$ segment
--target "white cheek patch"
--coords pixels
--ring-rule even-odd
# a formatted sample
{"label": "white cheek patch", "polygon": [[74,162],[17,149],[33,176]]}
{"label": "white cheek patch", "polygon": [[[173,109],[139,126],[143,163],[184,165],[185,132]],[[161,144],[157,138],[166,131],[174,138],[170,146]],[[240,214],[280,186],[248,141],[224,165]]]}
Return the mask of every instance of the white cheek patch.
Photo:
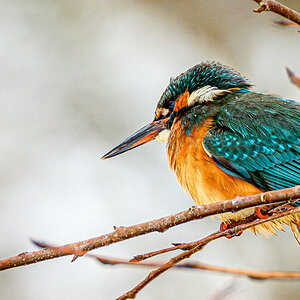
{"label": "white cheek patch", "polygon": [[164,107],[161,111],[161,113],[164,117],[165,116],[169,113],[171,112],[167,109],[165,108]]}
{"label": "white cheek patch", "polygon": [[164,129],[164,130],[160,132],[156,138],[157,141],[160,142],[167,142],[170,132],[170,130],[166,129]]}
{"label": "white cheek patch", "polygon": [[169,109],[160,107],[161,108],[157,108],[155,114],[156,118],[161,117],[161,116],[166,117],[169,113],[170,115],[171,111]]}
{"label": "white cheek patch", "polygon": [[213,87],[208,85],[203,87],[191,93],[188,100],[188,106],[190,106],[196,103],[200,103],[205,102],[212,101],[219,96],[228,93],[230,93],[230,90],[221,90],[216,87]]}

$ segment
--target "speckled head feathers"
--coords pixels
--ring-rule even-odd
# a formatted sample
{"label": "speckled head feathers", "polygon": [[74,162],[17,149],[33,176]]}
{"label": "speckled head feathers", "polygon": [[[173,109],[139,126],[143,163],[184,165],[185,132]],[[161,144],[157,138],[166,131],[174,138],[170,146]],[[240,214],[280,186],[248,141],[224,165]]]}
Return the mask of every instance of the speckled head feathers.
{"label": "speckled head feathers", "polygon": [[[167,111],[171,112],[174,107],[174,103],[177,98],[187,90],[190,94],[194,91],[202,87],[207,86],[215,87],[221,90],[226,90],[232,88],[249,88],[251,85],[246,78],[233,69],[220,63],[212,61],[205,61],[189,69],[185,72],[176,77],[171,79],[169,84],[160,99],[157,106],[157,110],[167,115]],[[156,117],[160,114],[156,113]]]}

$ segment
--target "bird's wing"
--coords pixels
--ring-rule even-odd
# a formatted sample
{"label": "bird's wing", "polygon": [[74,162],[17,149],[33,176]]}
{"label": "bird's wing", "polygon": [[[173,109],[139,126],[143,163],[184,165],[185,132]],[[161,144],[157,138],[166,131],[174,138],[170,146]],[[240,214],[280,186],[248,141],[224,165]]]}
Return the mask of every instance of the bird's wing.
{"label": "bird's wing", "polygon": [[216,118],[216,126],[211,129],[205,137],[204,142],[205,147],[215,161],[226,173],[254,184],[262,190],[273,190],[300,185],[300,105],[293,101],[289,101],[281,100],[275,97],[256,93],[247,93],[224,106],[219,114]]}

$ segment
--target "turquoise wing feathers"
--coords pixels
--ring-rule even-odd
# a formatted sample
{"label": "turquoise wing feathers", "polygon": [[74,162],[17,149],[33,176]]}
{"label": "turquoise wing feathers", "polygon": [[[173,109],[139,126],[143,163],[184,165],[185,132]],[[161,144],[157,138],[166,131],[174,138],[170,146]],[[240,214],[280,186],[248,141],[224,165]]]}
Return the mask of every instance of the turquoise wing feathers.
{"label": "turquoise wing feathers", "polygon": [[265,191],[285,188],[300,185],[300,104],[291,100],[285,100],[272,96],[250,92],[237,95],[235,100],[223,106],[220,112],[216,117],[215,121],[215,125],[206,135],[204,141],[204,146],[221,169],[231,175],[249,182],[255,185]]}

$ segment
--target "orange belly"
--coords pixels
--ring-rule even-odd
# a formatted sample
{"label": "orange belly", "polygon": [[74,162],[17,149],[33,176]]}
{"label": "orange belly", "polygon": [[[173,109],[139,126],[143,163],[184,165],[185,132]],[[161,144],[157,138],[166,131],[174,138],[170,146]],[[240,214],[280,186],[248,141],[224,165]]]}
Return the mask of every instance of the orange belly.
{"label": "orange belly", "polygon": [[249,183],[234,177],[226,173],[220,168],[216,164],[206,151],[203,145],[203,141],[204,137],[211,126],[211,121],[209,118],[201,127],[195,130],[188,136],[182,128],[181,121],[177,121],[172,128],[168,142],[167,148],[170,168],[174,171],[180,184],[191,196],[195,203],[199,205],[212,203],[231,199],[237,196],[244,196],[261,192],[261,190]]}
{"label": "orange belly", "polygon": [[[231,199],[237,196],[245,196],[262,192],[260,189],[249,183],[234,177],[226,173],[216,165],[216,164],[206,151],[203,145],[203,139],[212,125],[212,119],[207,119],[200,128],[194,129],[188,137],[180,120],[176,120],[173,124],[167,145],[167,149],[170,168],[175,172],[178,181],[184,190],[189,193],[196,205],[208,204]],[[256,233],[275,234],[277,230],[283,230],[284,225],[288,225],[292,227],[294,234],[299,237],[300,223],[300,214],[298,214],[260,225],[251,229]],[[254,213],[254,209],[248,209],[235,213],[228,213],[219,215],[222,221],[230,222],[230,220],[239,220],[248,217]]]}

